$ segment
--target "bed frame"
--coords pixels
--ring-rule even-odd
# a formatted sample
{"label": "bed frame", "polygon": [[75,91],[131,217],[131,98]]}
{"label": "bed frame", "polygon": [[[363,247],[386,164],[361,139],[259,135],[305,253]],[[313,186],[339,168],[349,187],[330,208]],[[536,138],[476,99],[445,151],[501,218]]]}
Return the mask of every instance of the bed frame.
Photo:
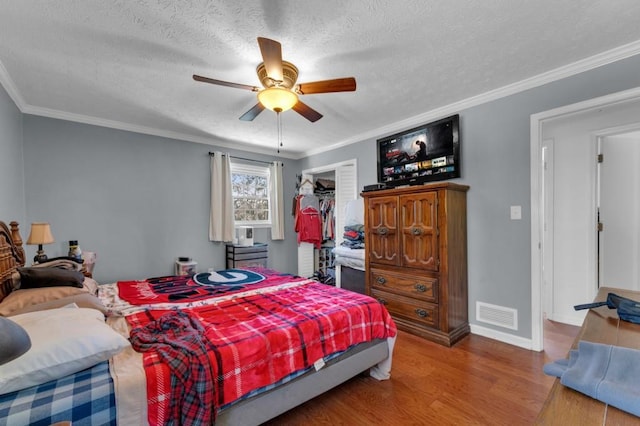
{"label": "bed frame", "polygon": [[[359,345],[327,363],[327,365],[318,371],[313,370],[277,388],[238,402],[220,411],[216,420],[216,425],[258,425],[283,413],[323,393],[378,364],[389,356],[389,346],[387,340],[383,339]],[[11,222],[8,228],[4,222],[0,221],[0,302],[12,289],[12,275],[18,267],[25,266],[25,255],[17,222]]]}
{"label": "bed frame", "polygon": [[366,371],[388,357],[388,345],[386,340],[379,340],[374,342],[363,344],[356,347],[329,363],[319,371],[312,371],[286,384],[269,391],[235,404],[228,408],[220,411],[216,420],[216,425],[258,425],[302,404],[359,374]]}
{"label": "bed frame", "polygon": [[16,221],[10,222],[10,229],[5,223],[0,220],[0,301],[13,290],[12,274],[17,271],[18,267],[24,266],[25,262],[25,253],[22,245],[23,243],[19,231],[19,225]]}

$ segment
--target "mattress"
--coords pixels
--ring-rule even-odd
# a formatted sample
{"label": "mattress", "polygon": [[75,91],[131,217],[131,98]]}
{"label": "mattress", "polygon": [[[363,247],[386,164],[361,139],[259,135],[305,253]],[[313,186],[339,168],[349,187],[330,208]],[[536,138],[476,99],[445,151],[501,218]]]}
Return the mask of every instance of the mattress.
{"label": "mattress", "polygon": [[335,259],[335,263],[338,265],[344,266],[363,271],[365,270],[365,249],[350,249],[343,246],[339,246],[334,249]]}
{"label": "mattress", "polygon": [[337,256],[349,258],[358,259],[364,261],[365,257],[365,249],[351,249],[347,247],[342,246],[338,246],[333,249],[335,255]]}

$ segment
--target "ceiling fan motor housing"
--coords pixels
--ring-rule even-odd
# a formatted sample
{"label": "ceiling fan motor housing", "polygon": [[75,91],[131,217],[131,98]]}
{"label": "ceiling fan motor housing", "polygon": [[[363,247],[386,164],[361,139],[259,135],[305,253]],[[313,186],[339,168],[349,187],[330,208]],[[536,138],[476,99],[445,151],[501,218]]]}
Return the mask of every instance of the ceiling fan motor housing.
{"label": "ceiling fan motor housing", "polygon": [[[283,76],[283,80],[279,87],[290,89],[294,87],[298,77],[298,70],[296,66],[291,63],[286,61],[282,61]],[[264,87],[267,88],[273,87],[277,85],[272,79],[268,77],[264,63],[264,61],[258,65],[256,70],[259,79]]]}

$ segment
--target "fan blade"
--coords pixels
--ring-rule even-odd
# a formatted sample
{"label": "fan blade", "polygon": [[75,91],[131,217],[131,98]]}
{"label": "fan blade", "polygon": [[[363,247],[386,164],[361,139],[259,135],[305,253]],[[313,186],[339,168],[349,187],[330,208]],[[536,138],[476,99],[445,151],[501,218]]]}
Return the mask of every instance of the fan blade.
{"label": "fan blade", "polygon": [[267,76],[273,80],[281,82],[283,81],[283,73],[282,58],[281,45],[279,42],[266,38],[258,37],[258,41],[267,74]]}
{"label": "fan blade", "polygon": [[249,110],[242,115],[239,119],[243,121],[252,121],[256,116],[262,112],[265,108],[261,103],[258,103],[255,105]]}
{"label": "fan blade", "polygon": [[343,78],[298,84],[297,91],[301,94],[305,94],[324,93],[337,92],[356,91],[356,83],[355,78],[351,77]]}
{"label": "fan blade", "polygon": [[194,80],[207,83],[224,86],[242,89],[249,90],[255,92],[261,90],[257,87],[243,84],[228,82],[220,80],[213,79],[193,74],[193,78]]}
{"label": "fan blade", "polygon": [[302,101],[298,100],[298,102],[294,105],[292,109],[294,110],[310,121],[315,122],[324,116],[321,114],[302,102]]}

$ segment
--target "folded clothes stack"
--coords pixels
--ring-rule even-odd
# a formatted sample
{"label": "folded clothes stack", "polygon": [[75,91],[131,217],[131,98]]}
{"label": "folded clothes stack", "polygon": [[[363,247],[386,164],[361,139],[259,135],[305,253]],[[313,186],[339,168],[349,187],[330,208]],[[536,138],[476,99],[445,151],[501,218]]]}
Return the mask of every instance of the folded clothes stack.
{"label": "folded clothes stack", "polygon": [[360,224],[356,224],[354,225],[349,225],[344,227],[344,239],[341,245],[352,249],[364,249],[364,225]]}

